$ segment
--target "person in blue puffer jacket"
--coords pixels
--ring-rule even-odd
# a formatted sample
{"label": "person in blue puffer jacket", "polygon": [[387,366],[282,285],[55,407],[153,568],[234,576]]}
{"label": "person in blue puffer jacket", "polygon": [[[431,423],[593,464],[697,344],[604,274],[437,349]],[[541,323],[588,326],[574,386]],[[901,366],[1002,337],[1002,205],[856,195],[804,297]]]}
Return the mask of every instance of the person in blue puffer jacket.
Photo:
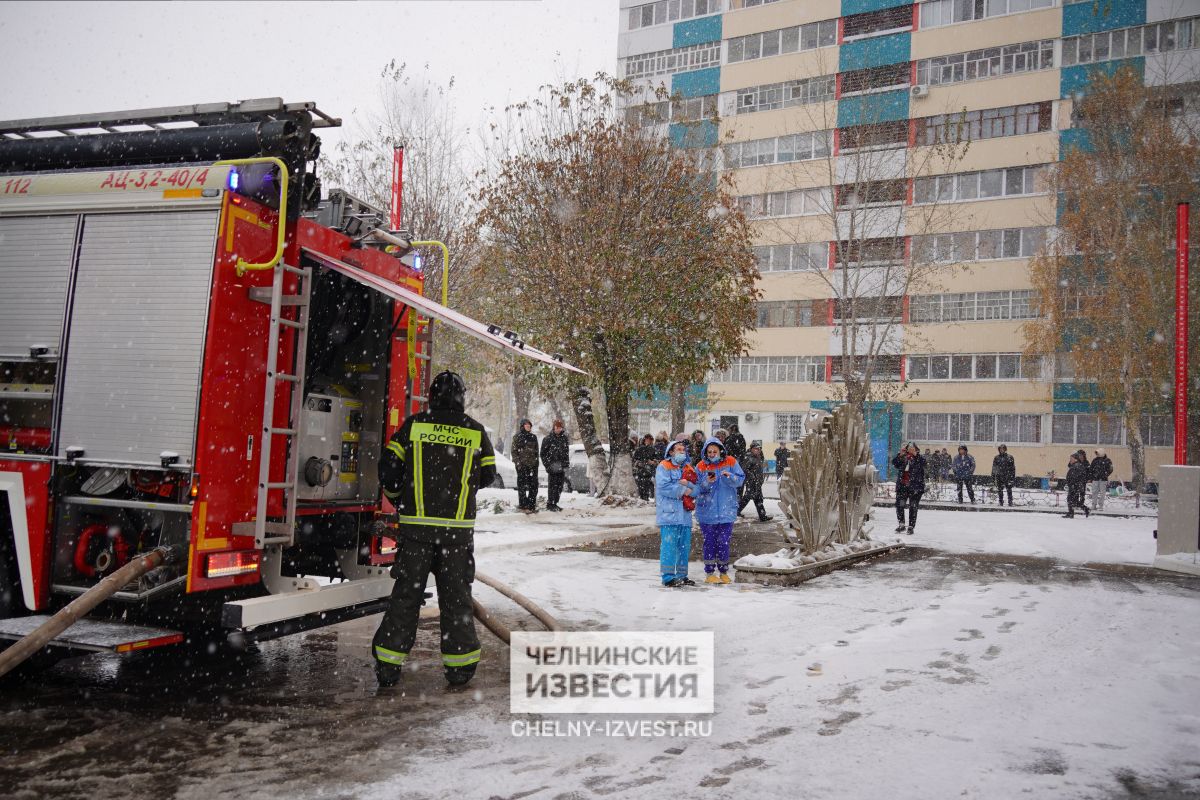
{"label": "person in blue puffer jacket", "polygon": [[703,452],[704,456],[697,465],[699,495],[696,502],[696,518],[703,534],[706,583],[729,583],[730,541],[739,506],[738,489],[745,481],[745,473],[735,458],[727,453],[721,441],[714,437],[706,440]]}
{"label": "person in blue puffer jacket", "polygon": [[687,578],[692,529],[692,512],[688,507],[692,502],[684,499],[694,497],[697,493],[695,472],[689,462],[686,441],[676,441],[667,448],[666,458],[657,465],[655,475],[656,524],[660,526],[660,568],[662,584],[669,587],[694,586],[695,582]]}

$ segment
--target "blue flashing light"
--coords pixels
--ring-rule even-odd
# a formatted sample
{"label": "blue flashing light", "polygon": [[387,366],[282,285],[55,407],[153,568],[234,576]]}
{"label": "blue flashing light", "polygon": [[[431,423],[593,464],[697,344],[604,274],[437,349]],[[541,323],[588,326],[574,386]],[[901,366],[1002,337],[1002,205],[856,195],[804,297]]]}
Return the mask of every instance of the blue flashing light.
{"label": "blue flashing light", "polygon": [[232,169],[229,174],[228,179],[228,186],[231,191],[237,191],[240,183],[240,177],[238,172],[236,169]]}
{"label": "blue flashing light", "polygon": [[413,269],[418,272],[422,270],[422,257],[419,253],[415,253],[413,259]]}

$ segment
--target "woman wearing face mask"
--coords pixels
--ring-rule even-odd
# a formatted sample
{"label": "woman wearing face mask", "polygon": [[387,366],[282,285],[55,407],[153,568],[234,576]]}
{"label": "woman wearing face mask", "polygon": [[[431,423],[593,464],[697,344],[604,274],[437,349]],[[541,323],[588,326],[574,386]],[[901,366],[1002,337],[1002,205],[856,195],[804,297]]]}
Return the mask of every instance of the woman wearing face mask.
{"label": "woman wearing face mask", "polygon": [[705,442],[704,457],[696,466],[699,481],[696,514],[704,539],[704,552],[706,583],[729,583],[730,541],[738,509],[738,489],[745,481],[745,474],[735,458],[727,454],[721,441],[714,437]]}
{"label": "woman wearing face mask", "polygon": [[662,585],[670,587],[694,586],[695,582],[687,577],[692,528],[692,509],[697,489],[696,474],[689,462],[686,441],[676,441],[668,447],[665,459],[658,464],[655,471],[656,524],[660,526],[660,568]]}

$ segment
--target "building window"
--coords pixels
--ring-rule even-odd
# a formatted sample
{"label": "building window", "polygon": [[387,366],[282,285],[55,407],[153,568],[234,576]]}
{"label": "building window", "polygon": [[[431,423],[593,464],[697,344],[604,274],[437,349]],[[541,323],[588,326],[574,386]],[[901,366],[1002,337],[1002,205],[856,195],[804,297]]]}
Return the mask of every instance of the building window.
{"label": "building window", "polygon": [[921,4],[921,28],[937,27],[962,22],[1050,7],[1055,6],[1055,0],[932,0]]}
{"label": "building window", "polygon": [[809,327],[815,325],[826,325],[825,312],[827,300],[788,300],[784,301],[761,301],[757,303],[757,328],[790,327]]}
{"label": "building window", "polygon": [[965,442],[1037,444],[1041,442],[1041,414],[965,414],[943,413],[911,413],[905,415],[906,439],[917,441],[960,443]]}
{"label": "building window", "polygon": [[722,383],[825,383],[825,358],[821,356],[761,356],[759,357],[745,357],[733,359],[729,369],[711,375],[711,382]]}
{"label": "building window", "polygon": [[1139,429],[1141,436],[1145,445],[1155,447],[1172,447],[1174,443],[1174,435],[1173,418],[1169,415],[1145,415],[1140,418]]}
{"label": "building window", "polygon": [[1200,16],[1150,24],[1142,26],[1071,37],[1064,37],[1062,41],[1062,66],[1095,63],[1139,56],[1144,54],[1159,53],[1200,48]]}
{"label": "building window", "polygon": [[625,116],[628,123],[642,127],[661,124],[691,122],[714,118],[717,114],[718,94],[689,98],[675,97],[669,100],[626,106]]}
{"label": "building window", "polygon": [[627,30],[635,30],[646,27],[718,13],[722,12],[722,0],[658,0],[658,1],[630,8],[627,12]]}
{"label": "building window", "polygon": [[775,417],[775,439],[781,442],[798,441],[804,437],[804,422],[807,415],[803,413],[792,413],[776,412]]}
{"label": "building window", "polygon": [[736,102],[736,113],[740,114],[771,110],[833,100],[836,92],[836,75],[826,75],[812,78],[770,84],[738,90]]}
{"label": "building window", "polygon": [[[1033,257],[1043,248],[1048,229],[1044,227],[1031,227],[923,235],[912,237],[912,256],[915,263],[948,263]],[[936,184],[932,189],[927,185],[921,188],[927,198],[930,191],[937,191]],[[1024,189],[1024,174],[1020,178]],[[924,199],[920,202],[933,202]]]}
{"label": "building window", "polygon": [[862,92],[886,90],[908,86],[910,82],[910,67],[908,62],[894,64],[842,73],[842,92],[843,96]]}
{"label": "building window", "polygon": [[[1029,166],[917,178],[914,182],[914,204],[961,202],[1012,196],[1039,194],[1048,192],[1047,175],[1047,165]],[[964,238],[963,247],[969,246]]]}
{"label": "building window", "polygon": [[792,53],[834,45],[837,39],[837,20],[826,20],[824,21],[732,38],[728,39],[728,53],[727,60],[730,64],[783,54]]}
{"label": "building window", "polygon": [[834,300],[834,324],[844,324],[850,322],[898,322],[902,319],[903,299],[898,296],[861,297],[838,299]]}
{"label": "building window", "polygon": [[1051,442],[1055,444],[1116,445],[1124,444],[1123,420],[1117,416],[1092,414],[1054,414],[1052,419]]}
{"label": "building window", "polygon": [[1038,103],[932,116],[917,121],[918,129],[918,143],[925,145],[971,141],[1022,135],[1050,130],[1052,101]]}
{"label": "building window", "polygon": [[805,271],[824,270],[828,268],[828,244],[824,242],[754,246],[753,250],[760,272]]}
{"label": "building window", "polygon": [[988,354],[925,355],[912,355],[908,357],[908,379],[914,381],[1004,380],[1008,381],[1042,377],[1041,359],[1035,358],[1030,359],[1016,353]]}
{"label": "building window", "polygon": [[829,211],[828,189],[805,189],[738,197],[740,207],[749,219],[757,219],[812,215]]}
{"label": "building window", "polygon": [[856,149],[872,147],[886,147],[900,145],[906,145],[908,140],[908,123],[903,119],[898,121],[874,123],[844,128],[839,130],[839,140],[840,150],[844,152]]}
{"label": "building window", "polygon": [[[872,368],[872,379],[879,381],[901,381],[901,370],[902,356],[896,355],[878,355],[874,357]],[[863,356],[847,357],[846,362],[855,373],[862,374],[865,367],[867,358]],[[833,357],[832,362],[832,376],[835,381],[841,380],[843,376],[843,357]]]}
{"label": "building window", "polygon": [[764,139],[728,144],[725,148],[725,169],[737,169],[755,166],[811,160],[827,157],[831,152],[831,131],[814,131]]}
{"label": "building window", "polygon": [[846,240],[839,242],[835,248],[835,263],[839,269],[848,265],[852,267],[895,264],[904,260],[904,237],[886,237],[870,239]]}
{"label": "building window", "polygon": [[645,78],[701,69],[720,64],[720,42],[712,42],[674,49],[641,54],[623,59],[624,72],[625,78]]}
{"label": "building window", "polygon": [[1053,67],[1054,39],[1040,40],[918,60],[916,79],[918,84],[939,85],[1049,69]]}
{"label": "building window", "polygon": [[1034,319],[1031,307],[1032,291],[1026,290],[976,293],[914,295],[910,297],[909,312],[909,322],[914,324],[971,321]]}
{"label": "building window", "polygon": [[845,16],[843,20],[843,38],[848,39],[854,37],[871,35],[887,32],[906,30],[911,29],[913,20],[912,5],[910,4],[875,11]]}
{"label": "building window", "polygon": [[864,181],[838,186],[836,192],[838,209],[842,209],[866,206],[893,205],[902,203],[907,199],[908,179]]}

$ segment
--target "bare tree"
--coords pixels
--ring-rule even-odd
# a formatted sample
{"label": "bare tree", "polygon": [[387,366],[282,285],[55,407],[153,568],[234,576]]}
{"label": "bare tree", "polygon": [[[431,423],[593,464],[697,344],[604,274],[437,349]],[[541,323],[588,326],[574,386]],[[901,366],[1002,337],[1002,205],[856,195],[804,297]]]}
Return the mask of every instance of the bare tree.
{"label": "bare tree", "polygon": [[[934,290],[950,265],[920,247],[907,248],[908,236],[921,243],[921,237],[947,228],[953,212],[936,195],[909,200],[913,182],[923,176],[953,172],[969,148],[970,134],[962,114],[946,113],[930,137],[921,129],[912,143],[908,118],[890,116],[887,107],[871,101],[880,95],[863,95],[848,101],[860,101],[852,125],[840,124],[838,103],[833,100],[834,74],[827,75],[801,78],[767,89],[770,104],[781,104],[786,91],[805,132],[768,139],[726,143],[725,168],[735,169],[771,163],[788,165],[775,171],[770,187],[745,182],[740,205],[764,237],[778,244],[760,249],[760,257],[789,259],[786,268],[806,270],[817,278],[823,297],[813,299],[805,310],[813,325],[833,324],[839,353],[834,359],[834,396],[866,413],[867,401],[896,400],[908,390],[900,371],[901,353],[919,345],[911,328],[903,330],[905,296]],[[871,81],[893,79],[872,69],[843,74],[843,93],[872,87]],[[756,110],[756,104],[740,103],[726,112]],[[903,76],[894,79],[908,82],[906,65]]]}
{"label": "bare tree", "polygon": [[[471,133],[456,117],[453,77],[443,86],[425,72],[414,74],[406,64],[392,60],[381,71],[377,104],[357,114],[357,126],[323,166],[329,183],[381,208],[391,209],[391,183],[394,147],[404,147],[404,174],[402,198],[402,226],[420,240],[439,240],[446,244],[450,253],[448,293],[451,305],[472,312],[478,305],[478,287],[461,279],[469,264],[480,256],[474,232],[471,191],[475,165],[469,160]],[[440,367],[453,368],[472,378],[494,377],[503,371],[506,363],[489,348],[444,326],[436,331],[435,361]],[[426,295],[440,301],[443,273],[441,251],[431,248],[423,252]]]}
{"label": "bare tree", "polygon": [[[1121,419],[1132,462],[1134,487],[1140,491],[1146,478],[1142,420],[1145,414],[1166,413],[1172,392],[1174,337],[1174,285],[1175,205],[1181,200],[1197,198],[1200,146],[1178,112],[1189,95],[1195,103],[1195,86],[1147,87],[1139,74],[1125,67],[1110,76],[1097,72],[1074,113],[1083,142],[1069,147],[1052,176],[1053,188],[1060,194],[1058,235],[1030,267],[1039,317],[1025,326],[1027,355],[1058,361],[1077,382],[1094,385],[1098,408]],[[1200,313],[1193,309],[1190,347],[1200,346]],[[1200,375],[1194,358],[1191,365],[1193,386]],[[1193,279],[1191,294],[1196,295],[1200,280]]]}
{"label": "bare tree", "polygon": [[[488,243],[488,254],[479,263],[479,281],[490,286],[492,309],[537,341],[558,343],[586,369],[603,390],[611,453],[609,491],[630,495],[634,491],[628,434],[630,393],[694,382],[743,351],[757,293],[747,225],[722,182],[714,185],[709,174],[654,132],[628,122],[617,111],[617,100],[629,91],[626,83],[602,75],[546,89],[538,100],[509,109],[516,122],[502,152],[479,193],[481,237]],[[590,456],[596,457],[596,443],[587,436],[591,420],[577,420]],[[542,374],[539,379],[547,392],[558,389],[565,376]],[[590,411],[590,401],[576,401],[577,415]]]}

